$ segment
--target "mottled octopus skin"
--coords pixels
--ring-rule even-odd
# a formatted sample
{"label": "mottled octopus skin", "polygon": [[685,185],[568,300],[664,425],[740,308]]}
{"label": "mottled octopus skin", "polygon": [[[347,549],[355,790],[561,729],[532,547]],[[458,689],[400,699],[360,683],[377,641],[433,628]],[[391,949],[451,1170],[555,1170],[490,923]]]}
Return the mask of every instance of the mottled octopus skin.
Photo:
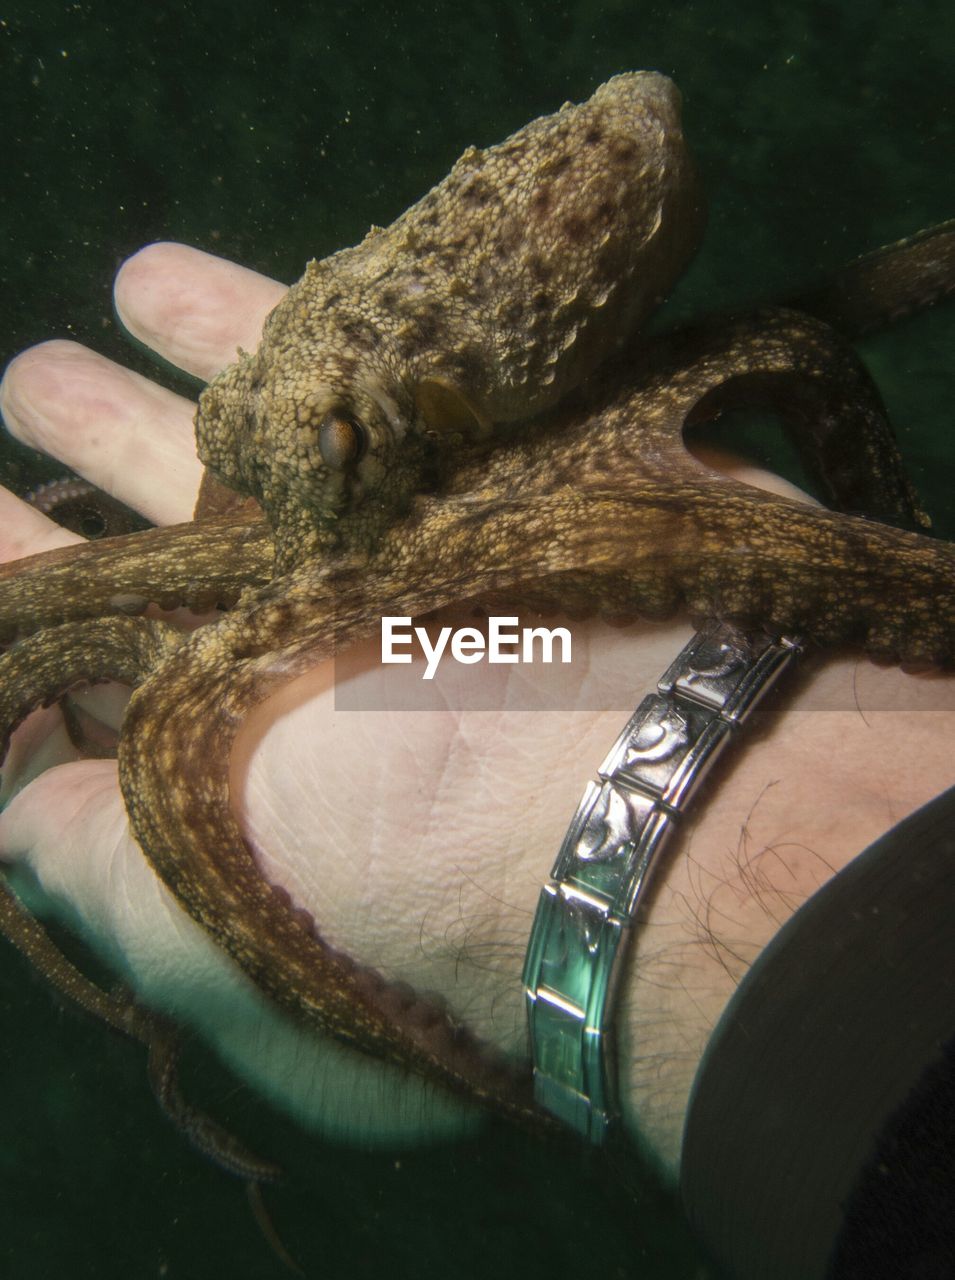
{"label": "mottled octopus skin", "polygon": [[[616,76],[586,102],[533,122],[497,147],[466,150],[447,178],[387,229],[373,228],[360,244],[309,266],[267,320],[260,348],[217,377],[200,397],[197,437],[200,458],[224,483],[260,499],[276,534],[278,564],[284,569],[321,549],[373,547],[385,528],[425,484],[437,484],[463,433],[480,435],[553,406],[634,330],[667,292],[697,246],[702,221],[700,200],[680,127],[678,90],[663,75],[643,73]],[[360,463],[344,472],[325,467],[317,442],[319,424],[330,410],[359,424],[366,443]]]}
{"label": "mottled octopus skin", "polygon": [[[526,1072],[494,1061],[447,1017],[331,949],[304,916],[263,880],[230,807],[230,746],[246,713],[288,679],[378,628],[382,613],[415,615],[474,595],[625,616],[689,613],[801,632],[824,643],[854,643],[896,659],[952,661],[955,651],[955,550],[910,531],[924,522],[901,468],[877,392],[846,342],[821,320],[777,308],[640,344],[633,332],[696,241],[699,201],[677,122],[675,90],[659,76],[617,76],[587,103],[534,123],[482,157],[468,152],[447,181],[389,229],[309,270],[269,319],[260,350],[218,378],[203,395],[196,428],[203,457],[219,478],[261,502],[266,517],[237,511],[213,482],[205,483],[201,523],[34,558],[0,574],[0,635],[47,627],[0,659],[0,723],[7,734],[30,708],[78,680],[122,670],[135,689],[120,736],[120,775],[131,823],[148,859],[186,907],[264,990],[297,1018],[523,1118],[532,1114]],[[813,508],[748,487],[708,471],[683,448],[682,428],[743,404],[772,404],[788,426],[832,505],[909,528]],[[928,303],[952,287],[952,228],[868,257],[814,308],[829,315],[847,304],[852,329],[888,313]],[[99,616],[155,599],[233,596],[246,585],[234,610],[180,641],[141,619]],[[316,423],[329,407],[360,420],[370,439],[362,459],[331,473],[316,451]],[[619,175],[624,145],[652,192],[631,191]],[[614,231],[604,237],[608,183],[619,194]],[[542,264],[552,268],[546,307],[538,304]],[[590,174],[587,147],[604,148],[602,172]],[[538,207],[537,240],[520,238]]]}

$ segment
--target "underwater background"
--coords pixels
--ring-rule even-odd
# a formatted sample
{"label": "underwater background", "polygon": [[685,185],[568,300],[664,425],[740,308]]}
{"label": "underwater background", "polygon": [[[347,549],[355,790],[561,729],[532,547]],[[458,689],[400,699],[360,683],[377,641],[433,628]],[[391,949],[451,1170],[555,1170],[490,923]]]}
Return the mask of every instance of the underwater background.
{"label": "underwater background", "polygon": [[[644,4],[626,0],[555,0],[237,5],[208,0],[200,5],[12,4],[0,11],[0,102],[4,171],[0,202],[0,357],[50,337],[71,337],[148,374],[156,367],[125,340],[112,314],[111,279],[125,257],[153,239],[181,240],[291,282],[307,260],[360,240],[371,223],[386,224],[440,179],[466,145],[487,145],[623,70],[652,67],[673,76],[684,94],[684,123],[708,196],[709,224],[701,253],[656,323],[660,325],[798,293],[854,256],[953,215],[955,7],[943,0],[810,2]],[[367,1151],[324,1144],[273,1112],[193,1045],[183,1070],[189,1094],[287,1171],[265,1195],[279,1236],[310,1277],[548,1280],[590,1271],[612,1280],[700,1280],[717,1274],[699,1255],[674,1204],[639,1169],[542,1147],[520,1133],[494,1126],[475,1139],[430,1149]],[[240,1185],[194,1153],[158,1112],[147,1086],[143,1052],[58,1006],[23,961],[4,944],[0,958],[0,1274],[6,1280],[286,1276],[252,1219]],[[954,537],[955,305],[864,340],[859,347],[887,402],[911,473],[940,535]],[[0,482],[21,493],[64,469],[2,437]],[[734,438],[767,449],[759,422],[736,420]],[[189,381],[165,368],[158,377],[181,391]]]}

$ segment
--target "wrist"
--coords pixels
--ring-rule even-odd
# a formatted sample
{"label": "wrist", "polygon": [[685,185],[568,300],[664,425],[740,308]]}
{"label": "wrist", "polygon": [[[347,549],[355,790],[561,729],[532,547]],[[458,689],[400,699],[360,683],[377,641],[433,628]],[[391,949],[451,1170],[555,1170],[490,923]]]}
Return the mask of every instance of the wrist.
{"label": "wrist", "polygon": [[676,1175],[688,1097],[707,1039],[739,982],[771,938],[804,902],[882,833],[951,784],[955,773],[948,746],[955,681],[943,676],[920,677],[874,666],[863,658],[814,659],[781,695],[695,803],[693,819],[667,852],[647,910],[637,926],[617,1018],[623,1122],[672,1180]]}

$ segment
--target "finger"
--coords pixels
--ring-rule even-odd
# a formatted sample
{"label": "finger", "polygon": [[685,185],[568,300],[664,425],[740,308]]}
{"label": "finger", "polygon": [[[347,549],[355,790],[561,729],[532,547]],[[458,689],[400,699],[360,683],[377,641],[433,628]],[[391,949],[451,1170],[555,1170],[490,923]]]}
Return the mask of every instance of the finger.
{"label": "finger", "polygon": [[687,447],[693,456],[710,468],[741,482],[786,497],[813,505],[820,505],[815,499],[794,484],[775,473],[741,459],[738,456],[700,441],[695,441]]}
{"label": "finger", "polygon": [[195,404],[77,344],[59,339],[32,348],[12,360],[0,385],[0,409],[11,433],[24,443],[58,458],[92,483],[109,492],[159,525],[191,519],[202,471],[195,452],[193,421]]}
{"label": "finger", "polygon": [[71,532],[54,523],[46,516],[5,489],[0,488],[0,564],[57,548],[82,542],[80,535]]}
{"label": "finger", "polygon": [[140,251],[122,266],[115,282],[114,299],[118,316],[131,334],[175,365],[207,381],[235,359],[237,347],[253,351],[258,345],[265,318],[285,293],[287,287],[246,268],[180,244],[159,242]]}
{"label": "finger", "polygon": [[75,759],[77,753],[71,741],[58,705],[34,711],[16,731],[11,738],[0,776],[0,812],[4,811],[12,798],[35,779],[55,766]]}

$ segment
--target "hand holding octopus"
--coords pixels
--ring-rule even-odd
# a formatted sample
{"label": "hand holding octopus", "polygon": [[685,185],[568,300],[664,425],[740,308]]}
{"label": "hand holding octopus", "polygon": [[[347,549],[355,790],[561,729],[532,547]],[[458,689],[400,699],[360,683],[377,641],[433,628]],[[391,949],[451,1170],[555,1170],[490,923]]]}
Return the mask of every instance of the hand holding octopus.
{"label": "hand holding octopus", "polygon": [[[315,656],[368,631],[382,611],[414,612],[479,591],[515,591],[526,598],[593,604],[608,614],[669,612],[683,599],[695,609],[807,627],[829,641],[866,633],[872,646],[914,656],[947,656],[953,603],[934,588],[949,575],[950,556],[915,537],[758,494],[714,477],[682,452],[678,429],[695,407],[712,404],[725,389],[779,385],[799,421],[811,421],[815,459],[843,500],[905,517],[908,500],[859,372],[823,325],[786,314],[656,344],[654,364],[631,353],[623,392],[610,379],[577,404],[487,451],[483,419],[504,416],[485,411],[473,376],[467,397],[454,397],[460,369],[419,378],[421,415],[456,416],[451,465],[409,451],[413,465],[440,476],[439,497],[419,500],[408,523],[382,528],[356,516],[358,560],[318,558],[314,574],[293,571],[336,545],[328,523],[303,521],[303,511],[331,511],[347,482],[374,489],[376,448],[345,449],[325,505],[297,507],[287,467],[263,474],[261,449],[247,450],[245,480],[274,517],[281,576],[196,642],[168,649],[167,727],[150,743],[145,719],[127,764],[127,800],[135,805],[139,771],[162,759],[176,715],[203,727],[180,758],[192,795],[146,799],[139,821],[154,857],[170,831],[188,877],[229,793],[229,767],[210,758],[212,742],[222,754],[240,715],[293,675],[301,678],[277,696],[292,711],[278,719],[246,768],[234,757],[230,782],[264,878],[257,902],[269,920],[234,934],[228,911],[176,884],[197,915],[269,992],[301,1012],[320,1004],[301,968],[322,944],[265,882],[284,864],[287,890],[336,949],[416,988],[441,991],[475,1030],[507,1051],[520,1048],[519,957],[531,906],[574,797],[619,720],[557,731],[566,749],[542,790],[535,758],[506,715],[471,738],[453,716],[425,726],[397,770],[388,768],[395,727],[366,721],[332,729],[327,669],[314,667]],[[182,365],[207,374],[278,296],[271,285],[203,258],[183,274],[185,250],[153,249],[126,268],[119,304],[134,332],[161,335],[154,345]],[[468,1076],[471,1047],[447,1038],[435,1051],[421,1004],[344,967],[341,1007],[333,1001],[327,1024],[342,1035],[357,993],[370,1011],[355,1040],[383,1049],[389,1017],[402,1031],[393,1056],[406,1062],[436,1057],[438,1079]],[[128,381],[114,405],[121,416],[145,401],[178,422],[177,485],[162,486],[166,512],[180,514],[188,487],[183,410]],[[496,904],[487,947],[504,963],[465,969],[462,989],[454,931],[488,915],[488,902]],[[27,798],[51,777],[30,787],[4,817],[4,832],[21,849],[33,844],[39,818]],[[104,912],[104,882],[66,888],[65,897],[87,898],[92,932],[121,933],[115,913]],[[628,670],[627,688],[643,688],[680,644],[675,630],[656,628],[643,679]],[[348,799],[357,773],[370,786],[373,812],[396,817],[397,830],[384,830]],[[847,434],[885,466],[873,477],[839,456]],[[236,382],[261,377],[245,363],[207,400],[207,424]],[[657,1127],[660,1141],[672,1157],[680,1084]],[[745,794],[726,793],[736,827],[759,794],[750,777]],[[28,400],[29,365],[8,374],[7,403]],[[34,375],[70,364],[63,348],[33,355]],[[341,862],[307,867],[317,829]],[[234,332],[235,310],[222,302],[234,288],[249,298],[243,334]],[[135,968],[136,943],[153,927],[144,918],[119,945]],[[622,1013],[624,1027],[646,1018],[637,985]],[[163,287],[176,278],[197,281],[196,294],[173,301]],[[498,812],[474,794],[473,779],[489,772]],[[288,972],[269,971],[261,946],[291,965],[295,995],[288,998]],[[74,381],[70,402],[54,397],[54,422],[79,410]],[[848,557],[856,556],[856,599],[844,599]],[[695,839],[720,843],[704,826],[721,811],[715,805],[701,818]],[[627,1102],[631,1117],[642,1100],[636,1063]],[[175,696],[193,682],[203,676],[199,703]],[[209,526],[209,540],[234,538],[236,526]],[[285,783],[298,805],[275,804],[275,787]],[[159,705],[147,682],[138,696],[141,710]],[[202,332],[202,315],[218,317],[217,340]],[[420,943],[432,928],[444,944],[431,953]],[[293,735],[283,749],[267,742],[283,726]],[[596,645],[610,643],[600,623],[587,627]],[[201,786],[200,760],[218,780],[211,789]],[[307,421],[321,429],[329,409],[323,403]],[[333,427],[330,454],[342,455],[342,432]],[[408,815],[409,784],[420,788],[413,818]],[[266,399],[284,375],[280,363],[274,383],[253,392]],[[111,822],[122,821],[110,776]],[[726,542],[745,526],[750,546]],[[159,827],[149,814],[157,803],[166,813]],[[883,593],[866,611],[864,597],[878,587]],[[226,459],[207,457],[229,479]],[[403,490],[396,493],[393,514],[402,515]],[[897,806],[921,803],[907,791]],[[678,940],[687,924],[669,920]],[[452,821],[436,819],[450,801]],[[253,717],[242,732],[262,733]],[[275,699],[260,713],[275,718]]]}

